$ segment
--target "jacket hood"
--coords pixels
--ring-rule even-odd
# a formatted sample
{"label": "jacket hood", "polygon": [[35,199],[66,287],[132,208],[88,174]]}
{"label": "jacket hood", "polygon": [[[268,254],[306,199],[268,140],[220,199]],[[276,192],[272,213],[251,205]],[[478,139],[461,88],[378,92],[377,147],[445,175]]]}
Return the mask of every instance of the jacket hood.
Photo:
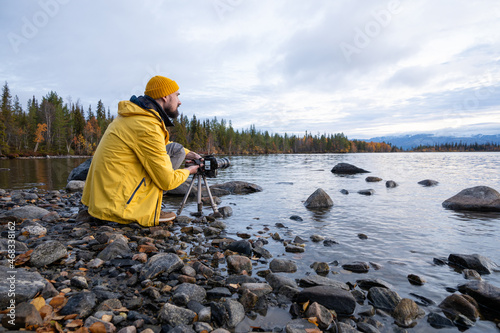
{"label": "jacket hood", "polygon": [[[141,114],[148,114],[153,115],[165,124],[165,126],[174,126],[173,122],[167,115],[161,106],[153,99],[147,95],[138,97],[134,95],[130,99],[130,101],[123,101],[119,103],[118,114],[123,116],[127,116]],[[144,112],[143,112],[134,106],[139,106]]]}

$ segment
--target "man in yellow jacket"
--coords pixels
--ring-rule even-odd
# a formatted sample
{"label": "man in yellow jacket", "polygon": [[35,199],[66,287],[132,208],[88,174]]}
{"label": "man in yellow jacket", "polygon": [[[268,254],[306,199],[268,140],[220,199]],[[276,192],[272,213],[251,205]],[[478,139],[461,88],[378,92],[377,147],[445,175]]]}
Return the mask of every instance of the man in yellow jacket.
{"label": "man in yellow jacket", "polygon": [[201,156],[186,149],[177,143],[170,142],[167,126],[173,126],[170,119],[179,116],[178,107],[182,104],[179,100],[179,88],[176,82],[162,76],[155,76],[147,84],[144,96],[134,96],[128,101],[119,101],[117,118],[109,125],[96,150],[87,177],[82,197],[82,203],[87,206],[89,214],[98,219],[127,224],[135,221],[146,228],[175,218],[175,214],[161,211],[163,192],[176,188],[192,174],[197,173],[198,165],[182,169],[178,169],[184,159],[200,159]]}

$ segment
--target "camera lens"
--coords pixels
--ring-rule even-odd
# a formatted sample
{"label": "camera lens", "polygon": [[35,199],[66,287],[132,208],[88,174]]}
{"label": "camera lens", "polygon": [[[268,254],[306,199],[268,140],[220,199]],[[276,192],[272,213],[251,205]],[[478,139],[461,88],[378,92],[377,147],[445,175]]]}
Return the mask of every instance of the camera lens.
{"label": "camera lens", "polygon": [[216,158],[217,168],[223,169],[228,167],[230,166],[230,162],[228,158]]}

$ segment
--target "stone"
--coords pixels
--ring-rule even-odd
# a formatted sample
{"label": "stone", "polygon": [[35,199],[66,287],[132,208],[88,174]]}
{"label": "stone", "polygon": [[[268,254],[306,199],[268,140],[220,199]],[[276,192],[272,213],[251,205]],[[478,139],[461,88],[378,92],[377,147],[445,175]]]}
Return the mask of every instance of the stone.
{"label": "stone", "polygon": [[105,247],[96,257],[104,261],[109,261],[118,257],[119,256],[131,255],[132,253],[126,241],[121,239],[117,239],[119,240],[114,241]]}
{"label": "stone", "polygon": [[268,250],[263,247],[255,247],[254,246],[253,251],[258,257],[266,258],[264,259],[269,259],[273,257],[273,255]]}
{"label": "stone", "polygon": [[328,263],[324,262],[315,262],[309,266],[318,274],[321,275],[325,275],[329,273],[330,269]]}
{"label": "stone", "polygon": [[77,180],[72,180],[68,182],[66,186],[66,191],[71,193],[72,192],[83,192],[83,190],[85,185],[85,181]]}
{"label": "stone", "polygon": [[450,254],[448,258],[449,265],[456,266],[463,268],[472,269],[476,271],[480,274],[491,274],[494,267],[497,267],[497,265],[487,258],[478,254],[467,255],[465,254]]}
{"label": "stone", "polygon": [[401,298],[396,292],[386,288],[378,287],[373,287],[369,289],[367,297],[371,304],[378,309],[385,310],[383,311],[393,312],[397,305],[401,300]]}
{"label": "stone", "polygon": [[500,212],[500,193],[492,188],[485,186],[475,186],[477,187],[468,188],[463,190],[454,196],[445,200],[442,204],[443,207],[447,209],[456,210],[483,211],[493,211]]}
{"label": "stone", "polygon": [[322,189],[318,188],[315,192],[308,197],[304,204],[306,208],[312,209],[317,208],[327,208],[333,206],[334,204],[332,200],[328,194]]}
{"label": "stone", "polygon": [[209,187],[213,195],[220,196],[216,193],[222,192],[224,194],[228,193],[231,194],[247,194],[252,193],[259,192],[263,191],[263,188],[255,184],[250,183],[242,181],[233,181],[220,184],[216,184]]}
{"label": "stone", "polygon": [[439,182],[434,180],[429,179],[425,179],[425,180],[420,181],[417,183],[423,186],[428,187],[435,186],[439,184]]}
{"label": "stone", "polygon": [[395,181],[389,180],[387,182],[386,180],[385,186],[386,184],[386,188],[394,188],[398,186],[398,185]]}
{"label": "stone", "polygon": [[223,206],[218,209],[219,213],[221,214],[223,218],[229,217],[233,215],[233,211],[231,207],[229,206]]}
{"label": "stone", "polygon": [[303,221],[302,217],[301,217],[297,215],[293,215],[288,218],[295,221],[301,222]]}
{"label": "stone", "polygon": [[309,318],[313,317],[317,318],[317,321],[319,328],[323,329],[323,330],[329,327],[329,326],[333,321],[333,316],[332,314],[327,308],[316,302],[313,302],[313,303],[309,305],[305,313],[305,316]]}
{"label": "stone", "polygon": [[[173,294],[172,298],[175,303],[181,305],[187,305],[188,302],[191,301],[203,302],[206,298],[207,294],[206,290],[202,287],[195,284],[183,283],[175,288]],[[181,297],[188,301],[178,302]]]}
{"label": "stone", "polygon": [[349,271],[356,273],[367,273],[369,270],[369,264],[365,262],[351,262],[353,263],[349,263],[342,265],[342,268]]}
{"label": "stone", "polygon": [[366,182],[378,182],[382,181],[382,178],[371,176],[367,177],[365,179]]}
{"label": "stone", "polygon": [[88,328],[91,332],[102,332],[102,328],[107,333],[112,333],[116,332],[116,327],[110,322],[105,321],[92,316],[91,316],[86,319],[84,323],[84,327]]}
{"label": "stone", "polygon": [[269,266],[270,270],[274,273],[283,272],[288,273],[292,273],[297,271],[297,264],[293,261],[289,259],[277,258],[275,258],[270,262]]}
{"label": "stone", "polygon": [[454,327],[453,321],[445,317],[440,314],[433,312],[428,314],[427,318],[427,322],[434,328],[438,329],[450,327]]}
{"label": "stone", "polygon": [[395,320],[396,324],[401,327],[412,327],[417,324],[415,321],[416,319],[425,315],[425,312],[421,309],[419,307],[413,300],[407,298],[403,298],[398,304],[395,308],[392,315]]}
{"label": "stone", "polygon": [[206,292],[206,297],[209,299],[215,299],[226,298],[230,298],[232,295],[231,291],[228,288],[224,287],[216,287],[212,289],[211,289]]}
{"label": "stone", "polygon": [[285,328],[286,333],[301,333],[311,331],[309,332],[314,332],[318,329],[316,325],[310,322],[306,319],[295,319],[289,322],[288,322]]}
{"label": "stone", "polygon": [[470,296],[457,294],[452,294],[444,299],[439,305],[439,308],[445,313],[447,317],[455,321],[458,316],[462,315],[474,322],[479,315],[479,313],[476,304]]}
{"label": "stone", "polygon": [[350,315],[354,312],[356,305],[356,301],[352,294],[348,291],[330,286],[317,286],[303,289],[301,292],[296,295],[295,301],[298,303],[303,303],[308,301],[312,302],[316,302],[331,310],[335,310],[336,313],[340,315]]}
{"label": "stone", "polygon": [[194,321],[197,315],[194,311],[180,307],[174,305],[169,303],[165,303],[160,312],[159,318],[162,323],[168,324],[172,326],[177,326],[182,324],[187,325],[191,325]]}
{"label": "stone", "polygon": [[374,194],[375,194],[375,190],[371,189],[366,189],[362,190],[360,190],[359,189],[358,194],[369,196],[370,196]]}
{"label": "stone", "polygon": [[348,285],[342,282],[336,281],[326,277],[315,275],[311,275],[304,277],[299,280],[299,285],[302,287],[325,286],[330,286],[348,291],[350,289]]}
{"label": "stone", "polygon": [[7,216],[12,216],[21,219],[43,219],[41,218],[51,212],[43,208],[31,205],[25,205],[27,206],[23,206],[15,208],[14,208],[6,213]]}
{"label": "stone", "polygon": [[9,249],[9,245],[14,245],[14,250],[15,248],[16,253],[23,253],[29,250],[25,243],[15,240],[4,238],[0,238],[0,253],[7,254]]}
{"label": "stone", "polygon": [[67,182],[69,182],[73,180],[84,181],[86,180],[88,173],[92,160],[92,158],[89,158],[71,171],[68,177]]}
{"label": "stone", "polygon": [[351,164],[345,163],[339,163],[333,167],[331,171],[332,173],[337,174],[350,174],[365,173],[369,173],[369,171],[362,169]]}
{"label": "stone", "polygon": [[261,297],[270,293],[274,290],[273,289],[270,284],[264,283],[242,283],[241,286],[238,291],[239,293],[243,293],[248,290],[259,297]]}
{"label": "stone", "polygon": [[243,272],[244,271],[250,272],[252,269],[252,264],[251,260],[247,257],[238,255],[232,255],[227,257],[226,256],[227,265],[229,270],[238,274]]}
{"label": "stone", "polygon": [[37,246],[33,251],[31,255],[30,262],[33,266],[38,267],[44,266],[53,263],[58,260],[67,256],[67,251],[66,246],[61,243],[57,241],[48,241]]}
{"label": "stone", "polygon": [[228,316],[226,324],[228,328],[235,328],[245,317],[245,310],[242,304],[236,300],[232,299],[227,299],[223,304],[226,309],[227,316]]}
{"label": "stone", "polygon": [[227,246],[227,250],[228,249],[234,252],[238,252],[239,253],[247,256],[251,256],[252,254],[252,247],[250,243],[248,241],[244,240],[241,240],[233,242]]}
{"label": "stone", "polygon": [[464,269],[462,272],[463,275],[465,279],[472,280],[482,280],[481,275],[476,271],[472,269]]}
{"label": "stone", "polygon": [[426,281],[424,279],[417,275],[413,274],[409,274],[407,277],[408,280],[411,284],[416,285],[423,285]]}
{"label": "stone", "polygon": [[317,243],[322,241],[326,238],[320,235],[314,234],[315,235],[311,235],[310,238],[313,242]]}
{"label": "stone", "polygon": [[274,290],[279,293],[279,291],[282,287],[287,286],[294,288],[298,288],[298,286],[295,280],[278,274],[272,273],[268,273],[265,278],[266,280],[273,289]]}
{"label": "stone", "polygon": [[475,299],[479,304],[497,312],[497,315],[500,315],[500,288],[497,287],[487,282],[483,281],[471,281],[458,287],[459,291],[468,295]]}
{"label": "stone", "polygon": [[61,217],[60,216],[57,212],[53,211],[43,216],[41,220],[44,222],[48,222],[50,223],[58,221]]}
{"label": "stone", "polygon": [[301,253],[305,252],[305,248],[300,246],[292,245],[288,245],[285,247],[285,251],[291,253]]}
{"label": "stone", "polygon": [[2,321],[2,325],[5,329],[14,330],[26,329],[31,330],[35,330],[39,327],[43,325],[43,321],[38,311],[35,306],[26,302],[15,304],[14,317],[9,316],[9,313],[3,315]]}
{"label": "stone", "polygon": [[118,331],[117,333],[137,333],[137,328],[134,326],[127,326],[123,328]]}
{"label": "stone", "polygon": [[384,281],[380,279],[358,279],[360,280],[356,280],[356,283],[361,289],[368,290],[373,287],[380,287],[384,288],[389,289],[393,288],[393,286],[385,281]]}
{"label": "stone", "polygon": [[81,276],[75,276],[71,278],[70,282],[71,286],[73,286],[80,289],[88,289],[88,283],[85,277]]}
{"label": "stone", "polygon": [[97,296],[92,292],[82,292],[70,297],[67,302],[65,306],[58,312],[63,315],[78,314],[80,318],[85,318],[91,314],[93,310],[97,303]]}
{"label": "stone", "polygon": [[148,279],[152,279],[159,275],[163,273],[168,274],[177,270],[181,270],[184,265],[183,261],[175,254],[171,253],[159,253],[150,258],[149,260],[141,270],[140,272],[139,279],[142,281]]}
{"label": "stone", "polygon": [[32,222],[28,225],[24,226],[21,230],[21,234],[28,234],[29,236],[34,237],[43,236],[47,234],[47,229],[38,223],[36,222]]}

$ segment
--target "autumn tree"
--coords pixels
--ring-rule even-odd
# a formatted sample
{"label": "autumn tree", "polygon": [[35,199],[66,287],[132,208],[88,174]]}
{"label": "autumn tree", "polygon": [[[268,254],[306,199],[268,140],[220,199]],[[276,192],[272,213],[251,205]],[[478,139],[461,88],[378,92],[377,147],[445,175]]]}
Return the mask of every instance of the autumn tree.
{"label": "autumn tree", "polygon": [[37,125],[37,129],[35,133],[35,140],[36,144],[34,150],[34,152],[36,152],[40,143],[44,141],[45,139],[43,134],[47,131],[47,124],[43,123],[45,124],[39,124]]}

